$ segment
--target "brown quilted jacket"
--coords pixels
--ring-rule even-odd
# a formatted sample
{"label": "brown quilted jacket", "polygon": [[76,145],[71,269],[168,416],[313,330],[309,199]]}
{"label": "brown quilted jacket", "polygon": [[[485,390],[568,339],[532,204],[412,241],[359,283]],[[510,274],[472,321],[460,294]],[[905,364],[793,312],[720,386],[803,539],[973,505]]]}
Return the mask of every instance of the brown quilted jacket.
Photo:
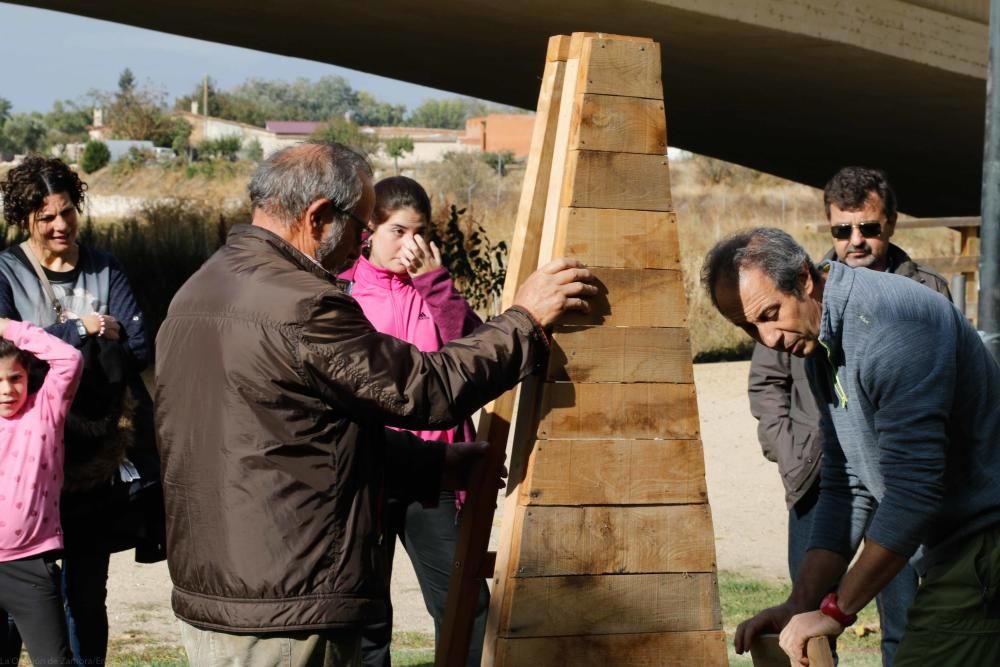
{"label": "brown quilted jacket", "polygon": [[174,586],[172,601],[176,616],[196,626],[224,631],[256,633],[336,628],[385,618],[387,564],[380,517],[381,495],[387,490],[419,500],[437,499],[444,453],[442,443],[424,443],[411,435],[384,428],[443,429],[453,425],[542,365],[547,355],[544,334],[525,311],[514,308],[484,325],[472,336],[455,341],[436,353],[422,353],[407,343],[376,332],[339,281],[276,236],[259,227],[241,226],[232,229],[226,243],[178,292],[157,338],[156,372],[158,443],[161,455],[167,519],[168,562]]}

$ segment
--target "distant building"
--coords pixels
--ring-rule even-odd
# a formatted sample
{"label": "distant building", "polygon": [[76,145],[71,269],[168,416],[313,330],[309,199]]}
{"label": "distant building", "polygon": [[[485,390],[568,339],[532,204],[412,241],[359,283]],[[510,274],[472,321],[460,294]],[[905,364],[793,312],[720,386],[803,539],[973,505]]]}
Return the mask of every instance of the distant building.
{"label": "distant building", "polygon": [[459,141],[465,146],[485,152],[511,151],[516,159],[522,159],[529,154],[535,118],[534,114],[490,114],[467,119],[465,132]]}

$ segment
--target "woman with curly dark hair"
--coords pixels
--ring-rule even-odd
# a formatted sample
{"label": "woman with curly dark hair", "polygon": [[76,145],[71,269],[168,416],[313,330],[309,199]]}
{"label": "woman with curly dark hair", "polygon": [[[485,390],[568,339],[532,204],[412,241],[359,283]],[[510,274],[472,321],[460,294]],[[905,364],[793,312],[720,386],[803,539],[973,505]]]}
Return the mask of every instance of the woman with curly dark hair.
{"label": "woman with curly dark hair", "polygon": [[[29,239],[0,253],[0,317],[31,322],[80,350],[84,359],[84,374],[65,426],[65,483],[60,507],[65,543],[63,563],[63,591],[72,651],[80,664],[104,664],[107,646],[106,588],[110,553],[135,545],[122,539],[122,519],[112,502],[116,483],[136,480],[140,458],[152,456],[151,470],[158,471],[154,452],[135,452],[129,440],[152,442],[150,400],[139,375],[151,356],[142,316],[120,263],[108,253],[76,243],[86,186],[63,161],[32,155],[10,171],[0,187],[5,221],[27,231]],[[149,425],[140,417],[149,413]],[[130,419],[137,403],[141,409]]]}

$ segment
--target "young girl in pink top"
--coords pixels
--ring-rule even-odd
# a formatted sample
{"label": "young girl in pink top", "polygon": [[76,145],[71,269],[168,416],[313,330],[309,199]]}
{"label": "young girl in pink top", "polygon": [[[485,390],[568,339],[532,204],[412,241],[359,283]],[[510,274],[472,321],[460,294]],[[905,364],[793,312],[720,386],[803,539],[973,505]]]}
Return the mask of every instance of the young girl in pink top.
{"label": "young girl in pink top", "polygon": [[[81,355],[75,348],[32,324],[0,318],[0,485],[0,606],[14,618],[33,664],[71,664],[72,660],[59,584],[59,570],[53,559],[64,544],[60,522],[59,500],[63,479],[63,424],[78,383],[82,366]],[[48,362],[49,369],[39,390],[29,394],[29,370],[35,358]]]}
{"label": "young girl in pink top", "polygon": [[[462,296],[456,291],[435,244],[427,242],[423,236],[431,218],[430,201],[424,189],[414,179],[398,176],[381,180],[375,185],[376,203],[369,229],[366,254],[342,278],[353,281],[350,291],[376,330],[407,341],[426,352],[436,351],[445,343],[471,333],[482,322]],[[388,502],[387,512],[390,559],[397,535],[409,555],[420,585],[427,610],[433,617],[437,636],[443,621],[456,538],[458,514],[455,492],[442,492],[437,508],[425,508],[419,503]],[[363,633],[362,657],[365,667],[388,667],[391,618],[388,622],[367,628]],[[471,641],[468,664],[479,666],[490,592],[483,580]],[[461,427],[446,431],[414,431],[422,439],[449,442],[474,440],[474,430],[467,419]]]}

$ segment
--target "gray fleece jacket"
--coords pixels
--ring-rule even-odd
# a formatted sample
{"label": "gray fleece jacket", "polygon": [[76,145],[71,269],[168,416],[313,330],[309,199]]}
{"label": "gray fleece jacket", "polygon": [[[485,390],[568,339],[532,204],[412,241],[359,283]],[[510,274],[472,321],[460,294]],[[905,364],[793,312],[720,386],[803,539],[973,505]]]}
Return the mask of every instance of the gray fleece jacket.
{"label": "gray fleece jacket", "polygon": [[899,555],[916,556],[913,562],[918,571],[946,559],[959,542],[988,526],[1000,523],[1000,377],[1000,369],[971,325],[945,297],[904,277],[831,263],[820,267],[828,273],[823,293],[820,338],[823,346],[806,367],[820,406],[825,437],[820,495],[811,546],[853,555],[862,535]]}

